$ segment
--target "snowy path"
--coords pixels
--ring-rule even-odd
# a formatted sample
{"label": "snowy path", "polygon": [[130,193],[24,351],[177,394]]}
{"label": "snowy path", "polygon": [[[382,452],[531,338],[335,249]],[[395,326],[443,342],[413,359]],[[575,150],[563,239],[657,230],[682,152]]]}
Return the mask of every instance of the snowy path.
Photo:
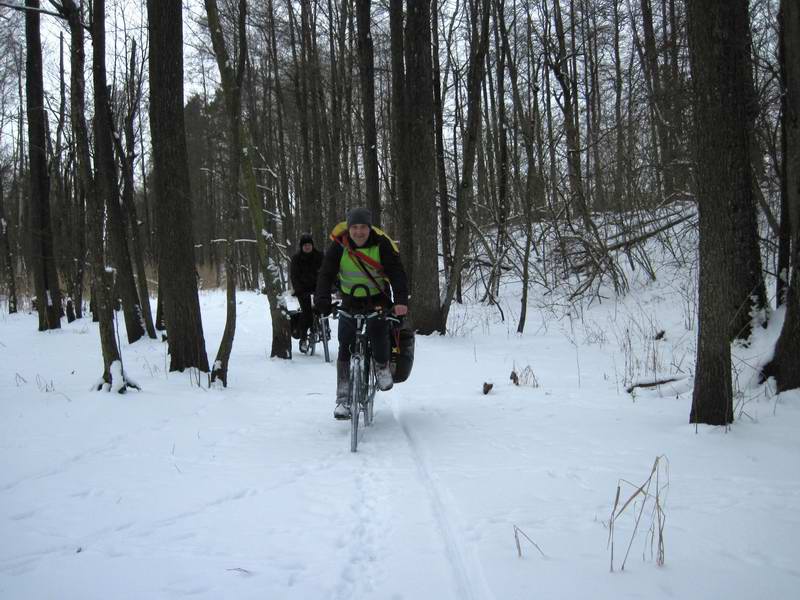
{"label": "snowy path", "polygon": [[[709,428],[696,433],[686,423],[686,399],[639,399],[618,394],[609,349],[582,346],[580,374],[576,371],[575,347],[557,328],[521,339],[500,329],[456,337],[419,339],[413,378],[376,399],[375,425],[365,431],[357,454],[349,453],[349,425],[332,419],[335,369],[319,356],[272,362],[265,358],[267,325],[261,297],[242,294],[229,389],[204,391],[193,386],[189,374],[164,374],[164,345],[149,340],[122,347],[127,367],[144,389],[122,396],[88,392],[99,364],[96,332],[83,322],[49,334],[35,334],[34,318],[26,315],[0,320],[0,454],[0,598],[58,599],[225,598],[440,600],[494,600],[542,598],[715,598],[789,597],[800,585],[792,549],[800,532],[800,474],[785,465],[798,464],[800,411],[796,404],[767,402],[750,407],[759,423],[741,422],[729,434]],[[618,479],[641,482],[660,453],[670,459],[666,568],[642,559],[644,539],[637,539],[626,574],[609,574],[606,524]],[[222,330],[223,296],[203,296],[209,351]],[[534,366],[541,387],[515,387],[506,380],[512,367]],[[512,530],[516,524],[543,548],[545,558],[527,543],[519,559]],[[494,381],[495,389],[486,397],[480,391],[483,381]]]}

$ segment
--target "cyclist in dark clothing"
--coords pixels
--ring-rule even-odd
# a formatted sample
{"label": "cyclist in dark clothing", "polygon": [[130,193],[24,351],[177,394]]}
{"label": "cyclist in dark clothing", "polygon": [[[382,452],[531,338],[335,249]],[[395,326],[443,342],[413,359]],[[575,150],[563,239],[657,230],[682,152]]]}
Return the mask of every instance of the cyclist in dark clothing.
{"label": "cyclist in dark clothing", "polygon": [[[370,211],[364,208],[354,208],[347,214],[347,221],[337,225],[330,236],[333,242],[327,249],[318,277],[315,298],[315,309],[323,315],[331,311],[331,288],[337,280],[342,297],[342,308],[349,312],[362,312],[380,307],[399,316],[407,314],[408,292],[407,278],[395,243],[383,232],[373,225]],[[338,332],[339,350],[337,365],[337,386],[335,418],[349,419],[348,396],[348,383],[350,350],[355,338],[355,323],[350,319],[340,319]],[[376,369],[376,381],[378,388],[384,391],[391,389],[393,382],[389,368],[390,348],[387,321],[375,318],[368,323],[367,329]]]}
{"label": "cyclist in dark clothing", "polygon": [[314,247],[313,237],[309,234],[302,234],[299,240],[299,251],[292,256],[290,264],[290,278],[293,289],[293,293],[298,299],[301,309],[299,328],[301,332],[299,346],[300,352],[305,353],[308,347],[308,331],[313,321],[313,314],[311,296],[315,291],[317,276],[321,266],[323,257],[322,253]]}

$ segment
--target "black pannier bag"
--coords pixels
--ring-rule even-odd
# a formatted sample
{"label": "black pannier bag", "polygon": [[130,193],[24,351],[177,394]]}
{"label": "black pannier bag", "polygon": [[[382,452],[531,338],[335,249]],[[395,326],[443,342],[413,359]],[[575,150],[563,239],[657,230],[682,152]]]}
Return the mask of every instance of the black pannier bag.
{"label": "black pannier bag", "polygon": [[405,319],[401,325],[390,327],[391,348],[390,369],[395,383],[403,382],[409,378],[413,365],[414,355],[415,335],[410,323],[409,319]]}

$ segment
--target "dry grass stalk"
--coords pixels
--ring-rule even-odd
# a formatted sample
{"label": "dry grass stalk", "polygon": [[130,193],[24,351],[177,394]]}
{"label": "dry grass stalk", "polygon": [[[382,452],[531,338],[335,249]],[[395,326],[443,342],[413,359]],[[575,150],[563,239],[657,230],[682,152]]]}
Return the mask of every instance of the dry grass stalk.
{"label": "dry grass stalk", "polygon": [[[633,542],[639,529],[642,517],[648,500],[652,500],[651,521],[647,538],[650,542],[651,555],[655,546],[656,565],[663,566],[665,557],[664,536],[665,514],[663,509],[664,503],[664,494],[669,485],[668,470],[668,461],[664,455],[656,457],[648,479],[641,485],[637,486],[625,480],[619,480],[609,522],[609,536],[608,543],[611,552],[610,565],[610,571],[614,572],[614,534],[616,521],[633,502],[634,509],[634,528],[627,546],[620,570],[624,570]],[[621,507],[619,505],[623,483],[632,486],[634,490]],[[664,482],[660,476],[663,467],[665,478]],[[638,498],[640,502],[637,510],[635,501]],[[653,493],[649,490],[655,488]]]}
{"label": "dry grass stalk", "polygon": [[537,543],[532,540],[527,534],[515,525],[514,526],[514,532],[516,545],[518,552],[518,556],[522,559],[522,552],[520,540],[520,534],[532,544],[540,553],[542,557],[546,557],[545,553],[542,550]]}

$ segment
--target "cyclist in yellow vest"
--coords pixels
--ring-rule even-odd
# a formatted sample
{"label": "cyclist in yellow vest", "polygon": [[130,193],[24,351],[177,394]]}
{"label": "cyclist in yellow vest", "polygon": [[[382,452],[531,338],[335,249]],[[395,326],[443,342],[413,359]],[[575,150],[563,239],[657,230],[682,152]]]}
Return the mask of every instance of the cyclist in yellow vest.
{"label": "cyclist in yellow vest", "polygon": [[[407,278],[396,245],[386,234],[372,224],[372,214],[367,208],[355,208],[348,212],[346,222],[339,223],[331,233],[332,243],[326,251],[318,277],[315,298],[315,309],[323,315],[331,312],[331,288],[337,283],[342,296],[342,308],[349,312],[365,312],[379,306],[399,316],[407,314],[408,289]],[[355,323],[350,319],[339,319],[338,336],[339,342],[335,419],[349,419],[348,394],[348,383],[350,352],[355,338]],[[369,321],[367,328],[376,369],[376,385],[382,392],[391,389],[393,382],[389,368],[390,346],[387,320],[375,319]]]}

